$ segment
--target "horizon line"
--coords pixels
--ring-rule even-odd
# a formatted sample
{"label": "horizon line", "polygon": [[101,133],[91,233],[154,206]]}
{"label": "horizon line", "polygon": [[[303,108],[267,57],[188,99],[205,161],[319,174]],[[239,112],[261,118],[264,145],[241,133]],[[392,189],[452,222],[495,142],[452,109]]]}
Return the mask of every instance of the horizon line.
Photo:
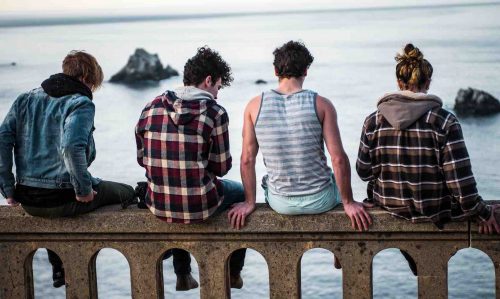
{"label": "horizon line", "polygon": [[500,5],[500,1],[489,1],[491,2],[468,3],[459,3],[428,5],[391,6],[369,7],[337,8],[322,9],[302,10],[269,11],[261,12],[230,12],[210,14],[156,14],[149,15],[145,14],[137,15],[132,15],[126,14],[118,16],[106,16],[84,15],[68,17],[60,17],[56,16],[41,18],[34,20],[27,16],[2,19],[0,14],[0,28],[32,27],[47,26],[74,25],[85,25],[96,24],[119,23],[142,22],[150,22],[168,20],[174,21],[177,20],[202,19],[254,16],[266,16],[279,15],[342,12],[375,11],[388,10],[400,10],[429,9],[455,7],[472,7],[496,5]]}

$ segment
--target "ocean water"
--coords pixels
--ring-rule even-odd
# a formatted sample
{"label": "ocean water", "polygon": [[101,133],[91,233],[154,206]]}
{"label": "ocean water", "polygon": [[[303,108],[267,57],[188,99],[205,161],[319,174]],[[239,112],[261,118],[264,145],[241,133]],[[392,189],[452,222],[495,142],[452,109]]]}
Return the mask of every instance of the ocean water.
{"label": "ocean water", "polygon": [[[446,107],[451,109],[457,92],[460,88],[475,87],[500,97],[500,18],[500,4],[485,5],[317,12],[269,15],[145,22],[0,28],[0,119],[4,117],[17,95],[38,85],[51,74],[59,72],[62,59],[71,49],[83,49],[96,56],[104,70],[107,79],[121,68],[135,48],[142,47],[153,53],[158,53],[162,61],[181,71],[186,60],[193,55],[198,47],[206,45],[218,50],[232,66],[235,80],[231,87],[221,91],[218,101],[227,109],[230,119],[231,151],[234,157],[233,169],[227,174],[228,179],[239,180],[239,163],[243,109],[250,98],[276,85],[272,64],[274,48],[291,39],[304,41],[315,57],[304,87],[315,90],[332,101],[337,110],[343,143],[353,166],[356,158],[360,132],[364,118],[375,109],[376,100],[386,92],[396,90],[394,54],[407,42],[413,42],[433,65],[435,71],[430,91],[443,99]],[[161,81],[157,86],[138,89],[106,82],[95,95],[97,158],[90,169],[94,176],[131,184],[144,179],[144,171],[136,164],[135,153],[134,126],[144,105],[165,90],[181,85],[181,77]],[[500,147],[500,116],[477,119],[465,118],[461,120],[480,193],[487,200],[499,199],[500,187],[499,162],[497,158]],[[483,253],[473,248],[461,251],[449,261],[449,298],[494,298],[494,274],[492,261]],[[374,257],[374,298],[417,298],[417,281],[396,249],[388,249]],[[334,270],[332,253],[319,249],[313,249],[305,254],[302,261],[302,290],[304,298],[342,298],[341,271]],[[103,249],[97,259],[99,295],[103,298],[130,298],[129,269],[124,257],[113,249]],[[232,290],[233,298],[267,298],[269,293],[267,267],[264,259],[258,252],[249,250],[243,275],[246,284],[242,290]],[[35,286],[37,298],[64,298],[64,288],[53,289],[45,250],[39,250],[34,259]],[[199,298],[199,290],[175,292],[175,279],[170,259],[164,263],[165,291],[168,298]],[[353,189],[356,200],[365,198],[365,187],[352,168]],[[259,154],[256,173],[259,178],[266,172]],[[268,80],[268,85],[254,85],[256,79]],[[258,189],[258,201],[263,203],[263,191]],[[197,277],[197,267],[194,262],[194,273]]]}

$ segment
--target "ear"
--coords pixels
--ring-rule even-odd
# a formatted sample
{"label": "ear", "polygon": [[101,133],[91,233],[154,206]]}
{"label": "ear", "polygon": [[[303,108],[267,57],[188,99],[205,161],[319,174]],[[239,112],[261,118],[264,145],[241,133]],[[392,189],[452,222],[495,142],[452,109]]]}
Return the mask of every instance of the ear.
{"label": "ear", "polygon": [[400,90],[404,90],[405,85],[401,80],[397,80],[398,86]]}
{"label": "ear", "polygon": [[308,73],[308,68],[307,68],[304,73],[303,76],[306,77]]}
{"label": "ear", "polygon": [[426,82],[425,89],[426,91],[429,90],[431,82],[431,79],[430,79]]}
{"label": "ear", "polygon": [[274,70],[275,76],[279,77],[278,76],[278,71],[275,67]]}
{"label": "ear", "polygon": [[207,86],[212,86],[212,78],[210,75],[206,77],[204,81],[204,82],[206,85]]}

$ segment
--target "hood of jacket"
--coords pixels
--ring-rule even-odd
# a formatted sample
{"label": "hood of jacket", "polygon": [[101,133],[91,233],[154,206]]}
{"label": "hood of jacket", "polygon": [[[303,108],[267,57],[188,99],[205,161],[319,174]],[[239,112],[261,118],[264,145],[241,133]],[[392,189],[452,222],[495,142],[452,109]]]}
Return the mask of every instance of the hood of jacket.
{"label": "hood of jacket", "polygon": [[406,90],[386,94],[379,100],[377,105],[378,111],[392,126],[394,128],[398,130],[404,130],[414,123],[421,117],[429,111],[438,107],[442,107],[442,100],[438,97],[434,95],[422,93],[416,93]]}
{"label": "hood of jacket", "polygon": [[50,77],[42,82],[41,86],[43,89],[49,96],[57,98],[64,96],[78,93],[88,97],[91,101],[93,97],[91,89],[79,80],[76,78],[62,73],[58,73],[50,76]]}
{"label": "hood of jacket", "polygon": [[217,104],[212,95],[208,92],[192,86],[185,86],[177,88],[173,91],[166,91],[163,102],[169,116],[176,125],[184,125],[189,123],[195,118],[206,111],[210,107]]}

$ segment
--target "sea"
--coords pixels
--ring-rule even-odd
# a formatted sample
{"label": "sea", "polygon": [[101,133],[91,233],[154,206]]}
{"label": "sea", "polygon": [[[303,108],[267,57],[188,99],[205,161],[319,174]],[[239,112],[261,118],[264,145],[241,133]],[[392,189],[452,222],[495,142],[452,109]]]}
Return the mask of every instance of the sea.
{"label": "sea", "polygon": [[[315,58],[303,87],[314,90],[331,100],[337,110],[342,142],[351,162],[354,197],[361,202],[365,197],[365,184],[358,178],[354,169],[363,121],[376,107],[376,102],[383,94],[397,89],[394,56],[407,43],[412,41],[435,67],[430,92],[442,98],[447,109],[452,109],[458,89],[471,87],[483,90],[500,98],[500,3],[471,3],[469,4],[310,11],[229,15],[210,15],[209,10],[203,18],[127,18],[109,23],[83,22],[46,22],[39,25],[24,22],[11,27],[7,21],[0,24],[0,119],[4,118],[14,100],[21,93],[36,87],[51,74],[60,72],[62,59],[71,49],[84,50],[96,56],[104,71],[106,82],[95,94],[96,115],[95,119],[97,158],[90,169],[93,176],[132,184],[145,179],[144,170],[137,165],[135,154],[134,127],[144,106],[156,96],[167,90],[182,85],[182,77],[174,77],[149,86],[133,87],[107,82],[111,76],[122,68],[136,48],[143,48],[152,53],[157,53],[164,64],[168,64],[181,72],[186,61],[196,53],[197,48],[206,45],[218,51],[231,66],[235,80],[231,86],[220,91],[218,102],[227,109],[230,119],[230,137],[231,151],[234,158],[233,167],[226,178],[240,181],[239,169],[241,148],[242,115],[248,100],[264,91],[278,86],[273,67],[273,49],[290,40],[302,40]],[[480,193],[485,200],[500,199],[499,155],[500,151],[500,115],[481,118],[460,118]],[[494,265],[487,255],[476,249],[463,249],[450,259],[448,276],[449,298],[494,298]],[[417,280],[396,248],[381,251],[373,260],[373,298],[417,298]],[[312,249],[304,254],[301,264],[302,298],[342,298],[342,272],[333,268],[333,254],[323,249]],[[97,256],[97,275],[99,298],[131,298],[129,267],[123,255],[111,248],[105,248]],[[244,286],[241,290],[232,290],[232,298],[269,298],[268,268],[264,259],[257,251],[249,250],[243,272]],[[35,297],[40,298],[65,298],[65,288],[52,288],[50,265],[45,250],[41,249],[34,256]],[[199,298],[199,289],[176,293],[172,262],[170,258],[164,262],[165,298]],[[256,172],[259,179],[266,173],[259,153]],[[198,279],[198,266],[193,260],[193,275]],[[264,202],[262,190],[258,190],[258,202]],[[261,85],[254,84],[259,78],[269,83]]]}

